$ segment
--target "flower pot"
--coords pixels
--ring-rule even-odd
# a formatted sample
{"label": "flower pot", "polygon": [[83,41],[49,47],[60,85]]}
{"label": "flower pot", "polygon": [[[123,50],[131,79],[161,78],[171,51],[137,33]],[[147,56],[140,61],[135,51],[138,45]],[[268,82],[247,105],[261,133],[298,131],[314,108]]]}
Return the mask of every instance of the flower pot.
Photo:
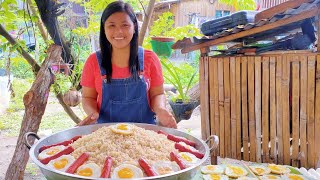
{"label": "flower pot", "polygon": [[63,96],[63,100],[65,104],[71,107],[75,107],[76,106],[80,103],[81,99],[81,93],[75,89],[70,89],[70,90],[66,92]]}
{"label": "flower pot", "polygon": [[172,53],[172,49],[171,47],[174,43],[174,38],[166,37],[151,37],[152,40],[151,41],[152,50],[159,56],[170,57]]}
{"label": "flower pot", "polygon": [[173,111],[175,118],[178,124],[181,120],[189,120],[191,116],[194,109],[200,104],[199,101],[181,102],[175,102],[169,101],[169,103]]}

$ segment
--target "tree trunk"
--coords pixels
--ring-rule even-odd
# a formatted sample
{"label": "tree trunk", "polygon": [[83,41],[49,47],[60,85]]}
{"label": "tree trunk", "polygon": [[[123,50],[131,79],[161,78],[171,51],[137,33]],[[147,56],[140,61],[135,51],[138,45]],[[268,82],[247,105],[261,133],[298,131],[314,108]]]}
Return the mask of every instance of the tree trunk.
{"label": "tree trunk", "polygon": [[[17,44],[17,43],[11,36],[3,27],[0,23],[0,35],[1,35],[7,39],[13,46],[17,46],[18,48],[17,47],[18,52],[22,55],[33,68],[35,74],[37,74],[40,68],[40,67],[34,59],[25,51],[24,51],[22,47]],[[56,96],[60,103],[63,107],[64,109],[73,121],[77,124],[81,121],[72,110],[69,106],[65,104],[62,97],[63,97],[61,94],[57,94]]]}
{"label": "tree trunk", "polygon": [[71,46],[70,42],[67,42],[63,32],[60,29],[59,23],[57,19],[58,16],[64,13],[64,10],[60,10],[59,8],[64,4],[58,4],[58,1],[54,0],[35,0],[36,3],[42,20],[55,44],[63,46],[62,47],[62,58],[65,62],[70,64],[74,64],[74,58],[71,52]]}
{"label": "tree trunk", "polygon": [[153,10],[154,10],[155,0],[150,0],[148,6],[147,10],[147,14],[145,14],[145,16],[140,32],[139,36],[139,40],[138,42],[140,46],[143,44],[144,39],[146,31],[150,22],[150,20],[152,16]]}
{"label": "tree trunk", "polygon": [[[25,112],[21,126],[20,133],[18,139],[16,148],[11,162],[6,173],[5,180],[22,180],[24,176],[24,172],[29,156],[29,152],[27,148],[24,143],[24,135],[28,132],[33,132],[37,133],[43,114],[44,114],[47,103],[50,87],[54,80],[53,75],[50,71],[49,68],[53,62],[58,62],[61,55],[61,47],[56,45],[52,45],[48,50],[48,55],[42,65],[32,86],[30,90],[25,94],[23,99],[25,107]],[[29,142],[33,143],[34,139]]]}

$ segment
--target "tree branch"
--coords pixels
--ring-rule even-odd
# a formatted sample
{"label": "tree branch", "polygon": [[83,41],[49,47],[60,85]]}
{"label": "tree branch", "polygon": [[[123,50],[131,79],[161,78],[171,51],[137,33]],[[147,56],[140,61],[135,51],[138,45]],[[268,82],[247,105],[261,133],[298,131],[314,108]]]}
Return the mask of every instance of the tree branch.
{"label": "tree branch", "polygon": [[142,45],[145,35],[147,29],[150,22],[150,20],[152,16],[153,10],[154,10],[155,0],[150,0],[149,3],[147,10],[147,14],[145,14],[145,16],[140,32],[139,37],[139,41],[138,41],[140,46]]}

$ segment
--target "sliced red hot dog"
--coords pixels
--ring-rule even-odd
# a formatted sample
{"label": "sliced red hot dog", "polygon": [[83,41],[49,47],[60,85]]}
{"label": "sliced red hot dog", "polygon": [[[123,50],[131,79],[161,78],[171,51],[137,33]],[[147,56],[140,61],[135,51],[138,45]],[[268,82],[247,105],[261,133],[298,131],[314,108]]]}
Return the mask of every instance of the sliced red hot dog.
{"label": "sliced red hot dog", "polygon": [[158,134],[162,134],[166,136],[168,135],[168,134],[161,130],[157,131]]}
{"label": "sliced red hot dog", "polygon": [[109,156],[108,156],[105,161],[103,169],[101,174],[101,178],[108,178],[110,177],[111,169],[113,161],[111,157]]}
{"label": "sliced red hot dog", "polygon": [[157,175],[156,173],[148,163],[142,158],[141,157],[138,161],[140,166],[141,166],[145,173],[148,177],[152,176],[156,176]]}
{"label": "sliced red hot dog", "polygon": [[180,168],[182,170],[188,167],[186,165],[183,161],[176,153],[172,152],[171,151],[170,156],[171,160],[176,162]]}
{"label": "sliced red hot dog", "polygon": [[62,145],[67,146],[72,143],[76,141],[77,140],[83,136],[76,136],[68,140],[58,143],[55,144],[42,146],[39,150],[39,154],[40,153],[44,150],[52,147]]}
{"label": "sliced red hot dog", "polygon": [[78,167],[79,167],[85,162],[86,162],[89,157],[89,154],[88,153],[84,153],[80,155],[79,158],[76,159],[66,171],[68,173],[74,174]]}
{"label": "sliced red hot dog", "polygon": [[174,135],[168,134],[167,136],[167,140],[168,139],[175,142],[183,142],[191,146],[195,147],[196,145],[196,143],[187,139],[183,137],[176,136]]}
{"label": "sliced red hot dog", "polygon": [[199,152],[199,151],[191,149],[190,147],[190,149],[186,147],[181,144],[177,143],[175,143],[175,148],[181,152],[188,152],[196,156],[197,158],[202,159],[204,156],[204,154]]}
{"label": "sliced red hot dog", "polygon": [[49,157],[45,158],[39,161],[44,164],[48,164],[51,160],[58,158],[63,155],[66,155],[71,153],[75,150],[74,149],[72,146],[69,146],[67,147],[61,151],[56,154]]}

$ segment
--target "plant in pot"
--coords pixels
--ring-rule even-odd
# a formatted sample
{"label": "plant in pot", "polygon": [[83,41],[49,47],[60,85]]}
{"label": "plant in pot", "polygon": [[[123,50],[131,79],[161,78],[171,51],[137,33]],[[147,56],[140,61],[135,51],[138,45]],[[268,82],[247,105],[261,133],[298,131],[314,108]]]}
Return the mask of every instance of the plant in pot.
{"label": "plant in pot", "polygon": [[190,99],[188,93],[191,87],[197,82],[198,78],[196,78],[198,75],[198,70],[193,68],[190,64],[181,64],[178,66],[175,65],[170,61],[166,59],[161,59],[161,63],[164,69],[164,76],[165,80],[172,84],[176,88],[176,93],[171,92],[169,96],[169,103],[172,109],[177,122],[179,122],[182,120],[186,120],[190,119],[192,113],[195,108],[199,105],[199,101]]}

